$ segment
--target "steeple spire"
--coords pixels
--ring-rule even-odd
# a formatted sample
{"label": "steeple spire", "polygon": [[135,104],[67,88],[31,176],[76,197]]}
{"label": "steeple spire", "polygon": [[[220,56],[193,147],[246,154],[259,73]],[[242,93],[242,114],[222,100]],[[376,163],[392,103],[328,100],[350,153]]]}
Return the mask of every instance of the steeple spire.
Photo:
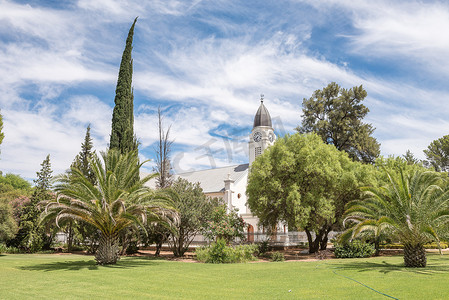
{"label": "steeple spire", "polygon": [[253,128],[260,126],[263,126],[272,127],[272,124],[270,115],[263,103],[264,99],[264,95],[262,93],[261,96],[261,100],[260,98],[261,103],[255,116],[254,120],[254,124]]}

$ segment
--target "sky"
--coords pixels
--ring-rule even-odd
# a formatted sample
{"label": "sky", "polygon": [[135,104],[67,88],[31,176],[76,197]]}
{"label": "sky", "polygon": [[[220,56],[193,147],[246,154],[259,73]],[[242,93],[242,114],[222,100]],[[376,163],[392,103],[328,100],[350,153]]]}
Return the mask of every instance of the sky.
{"label": "sky", "polygon": [[368,93],[364,103],[370,110],[365,120],[376,128],[373,135],[381,144],[381,154],[400,156],[410,149],[420,160],[425,158],[423,151],[434,140],[449,133],[449,120],[449,3],[441,1],[259,0],[255,1],[185,0],[118,1],[114,0],[42,1],[20,1],[0,0],[0,109],[3,116],[5,138],[0,146],[0,170],[32,179],[49,153],[54,174],[65,172],[80,149],[89,123],[96,152],[108,149],[117,75],[129,28],[137,15],[133,46],[135,131],[141,144],[139,154],[142,160],[153,160],[145,164],[145,171],[151,172],[155,157],[154,148],[157,141],[157,108],[162,107],[165,128],[171,127],[171,137],[174,141],[171,157],[175,173],[239,164],[248,162],[248,137],[262,94],[277,134],[295,133],[294,128],[301,123],[302,101],[333,81],[345,88],[362,85]]}

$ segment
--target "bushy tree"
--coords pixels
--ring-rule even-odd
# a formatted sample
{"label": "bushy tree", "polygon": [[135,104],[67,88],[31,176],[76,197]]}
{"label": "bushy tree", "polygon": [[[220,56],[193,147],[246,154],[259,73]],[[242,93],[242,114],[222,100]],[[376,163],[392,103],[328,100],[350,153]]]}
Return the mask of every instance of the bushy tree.
{"label": "bushy tree", "polygon": [[31,186],[30,182],[24,179],[18,175],[9,173],[4,175],[0,175],[0,193],[3,193],[9,190],[19,190],[23,192],[31,191]]}
{"label": "bushy tree", "polygon": [[71,174],[63,174],[58,177],[55,187],[57,194],[57,200],[48,201],[41,221],[46,222],[54,220],[57,225],[64,219],[71,219],[85,222],[93,226],[98,230],[100,235],[99,246],[95,254],[95,258],[98,264],[115,264],[119,257],[119,236],[125,230],[131,227],[142,227],[148,221],[159,221],[165,219],[169,215],[176,219],[171,203],[167,198],[159,197],[150,189],[144,185],[152,176],[148,176],[138,181],[134,180],[139,174],[142,163],[139,163],[135,152],[129,152],[123,155],[117,150],[111,150],[102,154],[100,158],[95,154],[91,162],[97,185],[92,184],[79,169],[71,167]]}
{"label": "bushy tree", "polygon": [[32,193],[31,183],[17,175],[13,174],[0,175],[0,241],[4,242],[8,245],[12,245],[15,241],[18,229],[18,225],[22,219],[23,207],[30,203],[29,197]]}
{"label": "bushy tree", "polygon": [[368,114],[369,110],[362,102],[368,94],[361,86],[356,86],[350,89],[345,89],[333,82],[321,90],[316,90],[311,98],[307,99],[303,98],[303,114],[302,124],[295,129],[299,132],[304,133],[316,132],[322,139],[325,143],[334,145],[339,150],[346,151],[353,160],[360,161],[366,163],[373,163],[375,159],[380,154],[380,146],[376,139],[372,136],[374,129],[372,125],[363,122],[363,118]]}
{"label": "bushy tree", "polygon": [[18,228],[17,223],[13,216],[13,210],[10,203],[9,199],[0,195],[0,242],[5,242],[10,240],[14,237],[17,232]]}
{"label": "bushy tree", "polygon": [[260,224],[267,228],[273,228],[281,222],[286,223],[290,230],[298,230],[302,229],[306,232],[309,243],[309,252],[313,253],[320,249],[326,249],[328,232],[340,227],[345,204],[351,200],[358,199],[361,193],[359,189],[360,185],[375,180],[374,166],[360,164],[351,160],[346,153],[338,150],[332,145],[325,144],[317,134],[297,134],[286,136],[280,139],[255,160],[251,167],[247,185],[248,205],[252,213],[258,217]]}
{"label": "bushy tree", "polygon": [[346,238],[353,238],[366,231],[378,230],[383,228],[389,230],[404,246],[404,262],[406,267],[426,267],[426,254],[423,245],[428,242],[435,241],[439,242],[441,234],[447,233],[449,221],[449,190],[446,178],[442,178],[441,174],[432,171],[420,170],[405,172],[401,168],[397,174],[391,174],[385,171],[390,181],[387,185],[375,188],[371,187],[365,188],[368,199],[354,201],[348,204],[345,219],[357,223]]}
{"label": "bushy tree", "polygon": [[173,195],[174,205],[179,215],[179,222],[176,227],[175,233],[171,234],[169,238],[169,244],[175,256],[182,256],[187,251],[189,246],[197,234],[200,233],[207,220],[210,220],[213,210],[216,205],[217,201],[206,197],[198,182],[194,184],[182,178],[178,178],[172,185],[170,189]]}
{"label": "bushy tree", "polygon": [[227,244],[231,243],[237,239],[244,240],[245,238],[245,234],[244,230],[246,224],[241,216],[239,216],[237,210],[235,209],[228,211],[226,204],[221,204],[215,208],[209,221],[208,220],[204,229],[204,236],[210,240],[216,241],[219,239],[225,240]]}
{"label": "bushy tree", "polygon": [[449,135],[446,135],[441,138],[433,141],[431,143],[428,147],[424,152],[428,161],[429,161],[430,165],[434,167],[436,171],[449,172]]}

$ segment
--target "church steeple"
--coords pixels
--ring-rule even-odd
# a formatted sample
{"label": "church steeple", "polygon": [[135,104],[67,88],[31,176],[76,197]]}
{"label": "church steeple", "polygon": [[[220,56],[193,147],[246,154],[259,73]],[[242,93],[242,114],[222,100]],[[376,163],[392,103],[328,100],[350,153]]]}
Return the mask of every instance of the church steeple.
{"label": "church steeple", "polygon": [[249,164],[251,165],[255,158],[259,155],[269,146],[273,144],[276,138],[274,131],[272,127],[272,123],[270,115],[267,109],[263,103],[264,99],[264,95],[261,95],[261,103],[255,115],[253,128],[250,136],[249,147]]}
{"label": "church steeple", "polygon": [[263,100],[264,95],[261,95],[261,103],[257,111],[254,119],[254,123],[253,128],[260,126],[265,126],[272,127],[272,124],[270,115],[267,109],[264,105],[263,103],[264,99]]}

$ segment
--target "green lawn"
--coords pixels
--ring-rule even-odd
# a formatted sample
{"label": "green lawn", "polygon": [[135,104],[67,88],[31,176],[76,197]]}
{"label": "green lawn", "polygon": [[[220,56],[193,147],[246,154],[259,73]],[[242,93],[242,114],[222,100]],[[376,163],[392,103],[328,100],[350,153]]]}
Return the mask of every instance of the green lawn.
{"label": "green lawn", "polygon": [[426,269],[407,269],[402,266],[402,257],[384,257],[364,259],[329,260],[313,262],[254,263],[219,265],[179,262],[132,257],[122,258],[116,266],[96,266],[92,256],[64,255],[22,255],[0,255],[0,299],[12,299],[51,298],[64,299],[77,298],[96,299],[100,298],[117,299],[129,298],[137,299],[290,299],[387,299],[386,297],[350,279],[356,280],[380,292],[402,299],[449,299],[449,256],[429,255],[428,259],[429,265]]}

